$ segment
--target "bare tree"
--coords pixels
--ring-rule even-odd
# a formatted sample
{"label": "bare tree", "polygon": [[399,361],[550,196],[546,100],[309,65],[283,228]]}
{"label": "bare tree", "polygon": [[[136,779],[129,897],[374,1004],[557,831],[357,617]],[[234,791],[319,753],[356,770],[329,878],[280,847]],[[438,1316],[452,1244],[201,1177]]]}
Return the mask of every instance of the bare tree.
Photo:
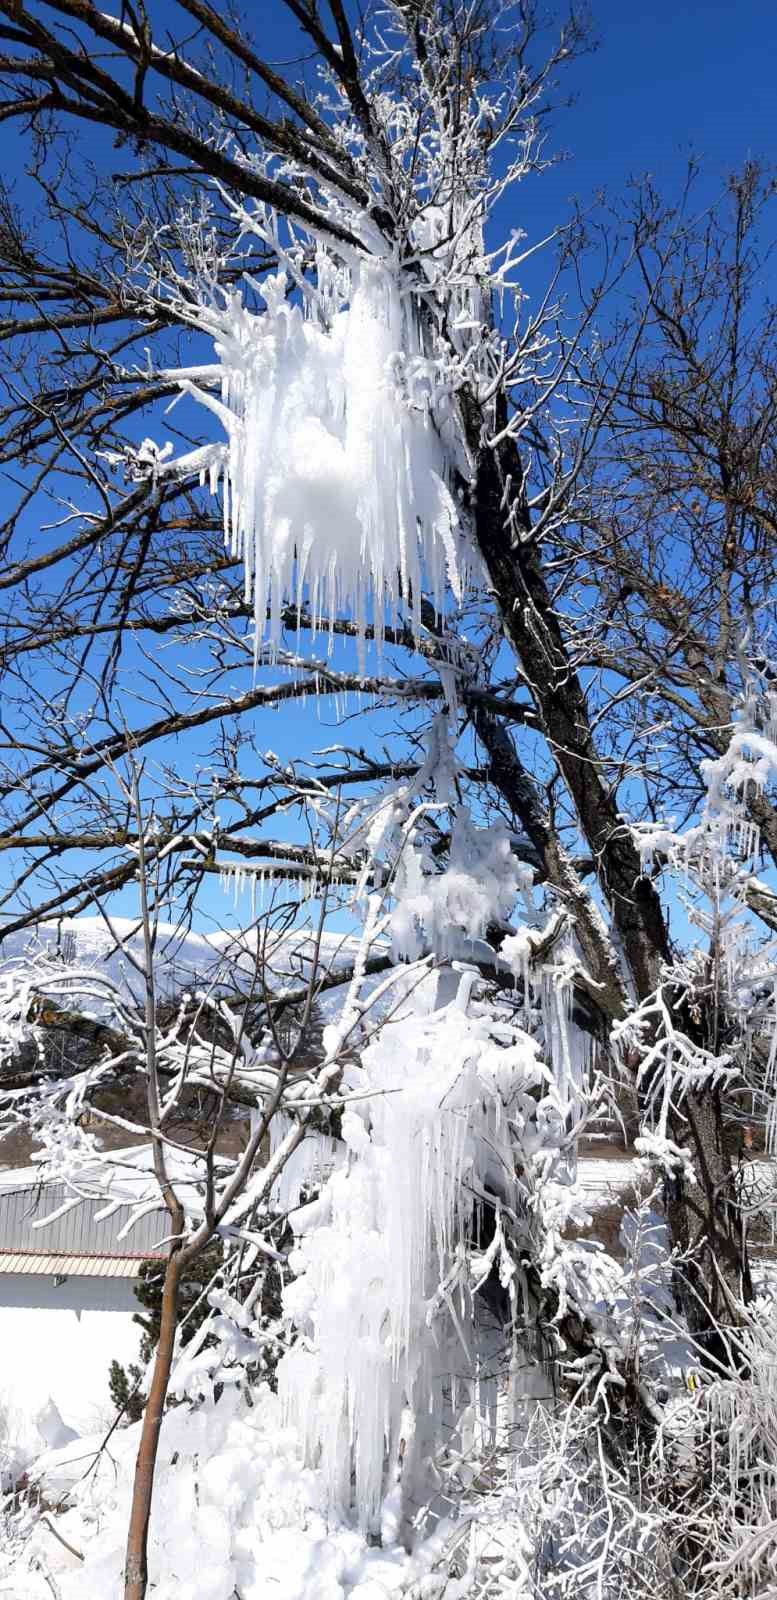
{"label": "bare tree", "polygon": [[[649,1118],[665,1039],[707,1063],[714,1052],[698,989],[677,963],[666,900],[629,821],[653,822],[677,796],[688,817],[704,802],[698,757],[725,753],[743,674],[738,645],[772,592],[773,312],[759,301],[752,231],[770,199],[752,168],[730,184],[733,221],[718,207],[700,225],[665,209],[648,188],[594,258],[571,227],[549,245],[547,290],[525,307],[520,275],[529,240],[492,238],[501,202],[545,162],[541,137],[560,71],[586,44],[574,17],[551,39],[530,6],[403,0],[353,26],[343,5],[284,0],[281,10],[311,58],[309,78],[281,77],[250,38],[246,15],[227,20],[205,0],[127,7],[113,17],[85,0],[1,0],[3,117],[25,129],[43,219],[36,226],[5,197],[0,232],[6,358],[3,461],[21,485],[5,529],[3,845],[16,867],[4,904],[7,936],[100,902],[140,877],[187,916],[207,875],[235,871],[305,881],[330,892],[396,872],[369,830],[401,782],[403,803],[423,806],[427,855],[442,874],[456,847],[456,805],[438,807],[430,752],[442,712],[466,753],[455,770],[457,804],[510,823],[514,851],[543,887],[549,919],[533,954],[551,963],[561,930],[573,942],[575,995],[601,1050],[636,1008],[641,1023],[620,1057],[618,1094],[630,1113]],[[426,434],[428,468],[394,558],[379,571],[366,536],[346,575],[333,512],[330,569],[304,525],[294,526],[272,574],[240,465],[246,425],[240,359],[267,319],[297,316],[332,344],[335,316],[370,276],[383,273],[397,304],[396,412]],[[670,1099],[664,1136],[678,1155],[664,1195],[684,1314],[705,1360],[716,1370],[739,1360],[730,1327],[746,1323],[750,1280],[725,1082],[709,1068]],[[261,747],[257,712],[310,695],[372,697],[395,719],[380,748],[358,729],[354,742],[286,765]],[[116,774],[127,747],[156,760],[153,836]],[[97,126],[112,129],[123,168],[109,177],[88,167],[77,139]],[[129,1595],[143,1594],[149,1474],[134,1523]],[[608,1357],[586,1317],[564,1324],[569,1346],[606,1367]],[[776,838],[772,805],[753,788],[748,814],[772,860]],[[310,643],[323,624],[357,646],[342,668]],[[751,873],[746,903],[773,926],[774,893]],[[172,1348],[168,1339],[148,1425],[150,1464]],[[501,926],[484,929],[496,957],[480,964],[498,988]],[[531,1267],[540,1319],[560,1310]],[[661,725],[661,764],[643,759],[655,722]],[[419,564],[415,526],[422,525],[433,576]],[[201,1226],[203,1248],[223,1216],[215,1204]],[[655,1423],[636,1383],[630,1387],[648,1433]],[[446,564],[459,586],[455,609],[443,593]],[[171,1256],[169,1306],[185,1250]],[[180,397],[174,425],[160,412]]]}
{"label": "bare tree", "polygon": [[[691,169],[681,206],[670,208],[647,186],[630,221],[645,237],[637,258],[642,295],[650,302],[648,318],[634,363],[619,389],[606,432],[601,434],[579,505],[581,536],[569,528],[566,538],[573,583],[588,571],[601,596],[589,636],[589,662],[617,677],[621,721],[631,721],[635,765],[643,752],[648,803],[656,813],[682,805],[690,816],[698,805],[698,761],[721,756],[727,745],[734,699],[742,687],[742,640],[757,641],[768,629],[774,585],[774,442],[771,415],[774,386],[774,312],[765,285],[773,244],[773,184],[757,165],[751,163],[728,181],[720,198],[704,205],[700,174]],[[775,861],[775,820],[767,798],[753,791],[748,800],[768,857]],[[645,726],[658,735],[661,757],[651,762]],[[756,908],[768,923],[775,911],[766,894]],[[672,727],[668,741],[661,742],[660,725]]]}

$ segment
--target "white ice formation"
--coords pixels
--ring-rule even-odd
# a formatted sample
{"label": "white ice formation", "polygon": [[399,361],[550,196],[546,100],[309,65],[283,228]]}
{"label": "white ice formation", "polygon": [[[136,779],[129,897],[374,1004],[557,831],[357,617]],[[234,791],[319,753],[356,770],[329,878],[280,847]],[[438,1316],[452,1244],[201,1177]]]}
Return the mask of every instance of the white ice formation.
{"label": "white ice formation", "polygon": [[[480,1425],[484,1402],[476,1380],[455,1379],[454,1373],[478,1374],[473,1291],[478,1278],[467,1255],[474,1209],[486,1194],[517,1211],[516,1138],[530,1164],[545,1135],[538,1131],[536,1092],[547,1079],[532,1039],[512,1027],[501,1029],[491,1016],[470,1014],[466,1003],[474,974],[466,973],[456,1002],[422,1017],[416,1013],[386,1025],[364,1054],[358,1080],[370,1097],[347,1108],[342,1119],[348,1158],[337,1166],[317,1199],[292,1219],[298,1244],[290,1262],[297,1276],[284,1292],[284,1310],[298,1333],[278,1372],[285,1414],[304,1440],[307,1459],[321,1470],[335,1516],[356,1508],[361,1527],[390,1543],[430,1493],[429,1471],[434,1442],[464,1443],[461,1433]],[[516,1271],[498,1229],[495,1248],[506,1293],[517,1294]]]}
{"label": "white ice formation", "polygon": [[458,597],[465,577],[460,507],[451,484],[454,429],[442,358],[423,351],[417,307],[400,292],[398,275],[387,263],[366,254],[338,271],[320,251],[316,287],[293,301],[284,271],[261,282],[264,310],[252,310],[239,290],[225,292],[217,305],[201,306],[191,319],[213,338],[217,363],[175,373],[182,389],[212,411],[226,434],[226,443],[207,446],[173,464],[177,472],[197,467],[214,494],[221,487],[228,548],[244,559],[247,597],[254,599],[258,639],[270,610],[270,640],[278,640],[283,605],[308,603],[316,625],[348,612],[362,640],[372,615],[396,618],[400,599],[412,625],[417,628],[422,586],[441,609],[447,580]]}

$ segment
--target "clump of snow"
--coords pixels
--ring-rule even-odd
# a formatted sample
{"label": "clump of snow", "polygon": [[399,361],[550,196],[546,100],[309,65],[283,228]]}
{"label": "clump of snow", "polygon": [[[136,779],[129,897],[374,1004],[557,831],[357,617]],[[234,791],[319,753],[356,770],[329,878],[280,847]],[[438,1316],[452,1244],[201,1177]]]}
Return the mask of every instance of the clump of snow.
{"label": "clump of snow", "polygon": [[506,935],[500,943],[499,952],[500,963],[506,966],[515,980],[524,986],[524,990],[528,991],[531,980],[531,964],[534,958],[534,944],[529,928],[520,928],[516,932]]}
{"label": "clump of snow", "polygon": [[38,1432],[49,1448],[58,1449],[66,1446],[78,1437],[77,1431],[64,1423],[61,1415],[53,1400],[49,1398],[45,1405],[40,1409],[35,1418],[35,1422]]}
{"label": "clump of snow", "polygon": [[513,911],[518,896],[529,892],[533,879],[532,869],[519,861],[512,850],[510,832],[503,827],[478,828],[465,807],[459,807],[454,818],[448,858],[443,872],[436,869],[429,850],[410,836],[401,852],[392,889],[396,901],[389,924],[396,954],[415,960],[429,949],[441,956],[467,956],[473,943],[484,939],[490,926],[504,924]]}

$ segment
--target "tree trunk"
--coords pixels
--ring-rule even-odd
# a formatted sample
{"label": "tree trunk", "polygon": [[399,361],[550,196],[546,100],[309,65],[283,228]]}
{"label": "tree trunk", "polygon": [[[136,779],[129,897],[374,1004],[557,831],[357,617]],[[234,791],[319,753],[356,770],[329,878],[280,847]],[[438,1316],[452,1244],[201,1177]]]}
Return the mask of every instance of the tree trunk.
{"label": "tree trunk", "polygon": [[587,972],[596,987],[595,991],[587,990],[605,1024],[626,1015],[628,1007],[626,992],[615,954],[600,914],[546,812],[537,786],[523,765],[508,732],[486,708],[473,703],[470,714],[474,728],[489,757],[489,777],[517,818],[538,855],[546,880],[568,911],[573,922]]}
{"label": "tree trunk", "polygon": [[152,1378],[143,1418],[141,1437],[136,1463],[131,1511],[126,1551],[124,1600],[145,1600],[148,1581],[147,1546],[157,1453],[172,1364],[178,1320],[178,1295],[181,1265],[181,1251],[179,1246],[174,1246],[166,1267],[162,1300],[160,1333],[155,1358]]}
{"label": "tree trunk", "polygon": [[740,1355],[735,1343],[726,1337],[725,1329],[734,1329],[742,1321],[737,1305],[751,1301],[753,1292],[743,1222],[738,1202],[737,1180],[725,1142],[722,1112],[719,1093],[714,1089],[703,1095],[689,1093],[683,1098],[682,1109],[670,1118],[671,1139],[690,1150],[697,1182],[691,1185],[681,1179],[666,1181],[664,1200],[670,1239],[685,1257],[675,1268],[675,1292],[699,1349],[700,1360],[708,1359],[714,1371],[740,1365]]}
{"label": "tree trunk", "polygon": [[[532,530],[530,512],[519,490],[524,477],[518,451],[511,441],[491,450],[481,442],[482,415],[473,401],[464,401],[464,422],[476,470],[473,511],[476,537],[502,617],[504,631],[520,663],[537,711],[539,723],[575,806],[581,830],[593,857],[599,885],[607,902],[636,997],[642,1001],[656,989],[663,964],[671,962],[671,948],[662,906],[654,885],[643,874],[639,852],[618,811],[616,792],[605,780],[602,762],[592,733],[584,689],[571,662]],[[738,1226],[736,1179],[725,1144],[720,1098],[712,1094],[687,1097],[672,1129],[672,1139],[689,1149],[698,1183],[691,1186],[679,1177],[667,1199],[667,1219],[672,1246],[693,1252],[677,1281],[682,1306],[703,1353],[720,1363],[725,1345],[719,1322],[734,1323],[736,1299],[751,1292],[744,1231]],[[518,784],[518,809],[536,846],[547,856],[539,816]],[[505,414],[496,418],[497,429],[505,425]]]}
{"label": "tree trunk", "polygon": [[595,859],[598,880],[609,905],[639,1000],[654,990],[662,963],[670,960],[670,947],[660,901],[652,883],[643,875],[639,852],[618,811],[615,795],[603,779],[601,759],[591,732],[584,690],[572,666],[531,531],[528,510],[511,506],[512,520],[506,506],[510,485],[522,482],[521,462],[513,444],[493,451],[478,445],[474,512],[477,541],[502,615],[504,630],[522,666],[544,734],[574,802],[583,833]]}

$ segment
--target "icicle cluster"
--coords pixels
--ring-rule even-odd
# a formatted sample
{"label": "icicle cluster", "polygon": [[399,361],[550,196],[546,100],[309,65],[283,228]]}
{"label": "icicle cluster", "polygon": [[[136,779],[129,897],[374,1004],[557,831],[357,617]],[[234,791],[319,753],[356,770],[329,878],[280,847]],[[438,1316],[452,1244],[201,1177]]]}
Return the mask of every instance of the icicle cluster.
{"label": "icicle cluster", "polygon": [[760,846],[760,829],[748,813],[748,799],[763,792],[777,781],[777,693],[771,687],[761,688],[754,676],[749,676],[735,711],[732,731],[727,748],[720,757],[701,761],[700,768],[706,791],[703,813],[699,823],[680,834],[668,826],[641,824],[634,831],[646,868],[658,857],[665,856],[675,865],[686,866],[700,859],[708,875],[720,872],[724,856],[731,851],[747,872],[754,872]]}
{"label": "icicle cluster", "polygon": [[237,909],[243,895],[248,892],[251,917],[252,921],[272,903],[274,896],[287,900],[295,899],[301,904],[316,898],[320,890],[319,880],[314,869],[302,870],[291,860],[285,873],[282,862],[269,861],[256,865],[226,862],[219,866],[219,885],[222,892],[229,895]]}
{"label": "icicle cluster", "polygon": [[[320,1187],[333,1167],[339,1148],[334,1139],[315,1130],[308,1130],[303,1140],[287,1161],[272,1189],[270,1199],[273,1208],[282,1213],[294,1210],[299,1204],[302,1195]],[[270,1125],[270,1153],[274,1155],[293,1126],[292,1118],[286,1112],[277,1112]]]}
{"label": "icicle cluster", "polygon": [[774,1581],[777,1559],[777,1344],[772,1317],[737,1332],[746,1364],[747,1380],[724,1378],[711,1384],[699,1401],[708,1412],[711,1453],[711,1469],[717,1492],[708,1512],[716,1537],[710,1551],[710,1571],[718,1577],[720,1595],[747,1594],[767,1599],[775,1593]]}
{"label": "icicle cluster", "polygon": [[[203,306],[192,320],[214,338],[217,364],[177,373],[182,389],[214,413],[226,435],[226,444],[202,449],[189,459],[214,493],[222,489],[225,535],[231,552],[244,558],[246,595],[254,600],[258,640],[269,608],[271,641],[278,641],[284,604],[308,602],[316,625],[347,610],[363,640],[372,607],[379,616],[385,604],[395,621],[400,597],[413,626],[417,625],[422,587],[429,588],[439,610],[447,578],[458,597],[464,577],[460,513],[450,487],[450,453],[441,435],[449,409],[439,360],[424,355],[415,305],[400,295],[398,273],[383,261],[364,255],[336,277],[344,281],[345,295],[331,311],[334,270],[319,251],[319,293],[309,293],[302,305],[290,301],[285,272],[262,281],[265,311],[251,311],[238,291],[225,293],[223,307]],[[186,457],[174,464],[178,473],[187,466]]]}
{"label": "icicle cluster", "polygon": [[643,1139],[645,1150],[671,1170],[685,1158],[666,1138],[670,1099],[680,1100],[689,1087],[697,1093],[710,1086],[740,1079],[755,1062],[753,1113],[759,1096],[767,1095],[766,1129],[769,1151],[777,1154],[777,940],[761,941],[749,913],[760,901],[777,908],[777,898],[771,885],[755,876],[762,844],[761,831],[749,803],[777,781],[777,698],[772,667],[762,658],[742,664],[743,689],[736,707],[728,746],[720,757],[700,763],[706,793],[700,820],[680,833],[669,827],[644,824],[634,830],[646,866],[658,858],[684,876],[689,920],[702,932],[709,954],[697,954],[673,965],[672,981],[705,1007],[718,1007],[726,1013],[725,1050],[717,1054],[703,1049],[679,1029],[660,986],[612,1035],[617,1048],[653,1041],[644,1053],[639,1073],[649,1086],[648,1123]]}
{"label": "icicle cluster", "polygon": [[472,1312],[464,1246],[476,1198],[488,1190],[515,1206],[515,1146],[510,1121],[521,1109],[526,1121],[537,1111],[531,1093],[545,1078],[533,1040],[515,1030],[497,1043],[492,1020],[467,1015],[465,1003],[456,1002],[423,1018],[416,1015],[388,1025],[364,1054],[358,1082],[369,1098],[342,1116],[348,1159],[334,1170],[319,1199],[292,1219],[298,1243],[290,1262],[297,1278],[284,1292],[284,1309],[298,1330],[297,1341],[277,1369],[285,1413],[304,1438],[308,1460],[321,1468],[337,1515],[356,1505],[362,1527],[392,1540],[403,1517],[397,1498],[424,1496],[422,1478],[432,1439],[441,1437],[440,1411],[455,1370],[475,1371]]}

